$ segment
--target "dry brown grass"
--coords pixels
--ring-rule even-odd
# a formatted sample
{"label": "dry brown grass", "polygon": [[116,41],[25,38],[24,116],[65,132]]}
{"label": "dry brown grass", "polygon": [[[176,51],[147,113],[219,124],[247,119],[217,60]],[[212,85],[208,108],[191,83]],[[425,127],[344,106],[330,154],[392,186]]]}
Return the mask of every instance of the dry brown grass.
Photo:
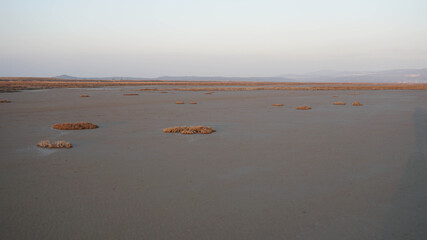
{"label": "dry brown grass", "polygon": [[181,101],[177,101],[177,102],[174,103],[176,104],[185,104],[185,103]]}
{"label": "dry brown grass", "polygon": [[80,95],[80,97],[89,97],[89,95]]}
{"label": "dry brown grass", "polygon": [[203,93],[206,95],[210,95],[214,92],[205,92],[207,93]]}
{"label": "dry brown grass", "polygon": [[299,106],[295,108],[297,109],[295,110],[308,110],[313,109],[311,107],[307,106]]}
{"label": "dry brown grass", "polygon": [[284,106],[284,104],[272,104],[272,106]]}
{"label": "dry brown grass", "polygon": [[125,96],[137,96],[140,94],[128,93],[126,94],[122,94]]}
{"label": "dry brown grass", "polygon": [[64,123],[54,124],[52,127],[52,128],[60,130],[79,130],[90,129],[94,129],[98,128],[98,126],[92,123],[86,122],[78,122],[76,123]]}
{"label": "dry brown grass", "polygon": [[210,134],[214,132],[216,132],[216,130],[208,126],[189,126],[191,127],[183,126],[175,126],[177,127],[172,127],[163,129],[162,131],[165,133],[172,133],[191,134]]}
{"label": "dry brown grass", "polygon": [[0,103],[11,103],[11,101],[7,100],[0,100]]}
{"label": "dry brown grass", "polygon": [[[52,78],[14,77],[0,77],[0,92],[12,92],[22,90],[58,88],[90,88],[116,86],[205,86],[246,86],[244,87],[212,87],[202,88],[198,87],[192,88],[175,88],[159,89],[155,88],[145,89],[140,89],[147,91],[203,91],[207,92],[220,91],[241,91],[264,90],[286,90],[290,91],[299,90],[351,90],[355,91],[362,90],[427,90],[427,83],[404,84],[394,83],[322,83],[280,82],[245,82],[213,81],[147,81],[143,80],[137,81],[103,80],[96,80],[80,79],[72,80]],[[260,86],[258,87],[245,87],[247,86]]]}
{"label": "dry brown grass", "polygon": [[56,141],[52,143],[48,140],[41,140],[37,145],[38,147],[45,148],[72,148],[72,144],[69,142],[64,141],[62,140]]}
{"label": "dry brown grass", "polygon": [[188,104],[197,104],[197,102],[191,102]]}
{"label": "dry brown grass", "polygon": [[332,97],[339,97],[335,95],[335,96]]}
{"label": "dry brown grass", "polygon": [[352,106],[363,106],[363,104],[359,103],[361,102],[356,101],[352,103]]}
{"label": "dry brown grass", "polygon": [[346,105],[346,103],[341,101],[337,101],[339,102],[334,102],[333,105]]}
{"label": "dry brown grass", "polygon": [[160,91],[162,92],[158,92],[161,93],[169,93],[165,91]]}

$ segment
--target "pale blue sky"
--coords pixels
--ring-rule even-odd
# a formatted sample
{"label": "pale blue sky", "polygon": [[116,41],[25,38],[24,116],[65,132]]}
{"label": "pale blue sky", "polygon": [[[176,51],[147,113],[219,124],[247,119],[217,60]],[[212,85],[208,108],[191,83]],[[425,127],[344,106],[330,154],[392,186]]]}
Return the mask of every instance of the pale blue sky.
{"label": "pale blue sky", "polygon": [[331,0],[305,0],[295,1],[261,0],[257,1],[229,0],[204,1],[189,0],[175,1],[169,0],[141,1],[123,0],[119,1],[83,0],[67,1],[55,0],[0,0],[0,76],[52,76],[63,74],[92,77],[99,76],[130,76],[153,77],[162,75],[247,76],[272,76],[288,73],[301,73],[326,69],[343,70],[381,70],[397,68],[427,68],[427,0],[361,0],[357,1]]}

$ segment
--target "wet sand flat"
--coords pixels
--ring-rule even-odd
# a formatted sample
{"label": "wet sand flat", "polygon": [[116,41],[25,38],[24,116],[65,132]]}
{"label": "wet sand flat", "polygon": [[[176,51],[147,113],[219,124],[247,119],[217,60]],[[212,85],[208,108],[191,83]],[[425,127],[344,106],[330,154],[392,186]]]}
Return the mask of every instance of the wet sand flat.
{"label": "wet sand flat", "polygon": [[[0,94],[1,99],[9,99],[12,103],[0,105],[0,239],[424,239],[427,232],[427,91],[418,90],[356,91],[361,95],[347,95],[348,91],[294,91],[293,95],[285,91],[264,91],[216,92],[211,95],[190,91],[170,91],[164,94],[153,91],[138,91],[141,87],[118,87],[97,89],[52,89]],[[162,133],[163,128],[186,125],[191,126],[204,125],[213,127],[217,132],[207,135],[187,135]],[[54,123],[87,121],[99,125],[98,129],[79,131],[64,131],[52,129]],[[34,146],[43,139],[71,141],[72,149],[42,149]],[[303,105],[311,106],[311,110],[299,111],[294,108]],[[333,106],[336,101],[347,102],[346,106]],[[273,107],[273,103],[284,103],[283,107]],[[138,96],[126,97],[127,93],[138,93]],[[351,106],[357,100],[364,106]],[[174,104],[178,101],[198,104]],[[91,98],[80,98],[85,93]]]}

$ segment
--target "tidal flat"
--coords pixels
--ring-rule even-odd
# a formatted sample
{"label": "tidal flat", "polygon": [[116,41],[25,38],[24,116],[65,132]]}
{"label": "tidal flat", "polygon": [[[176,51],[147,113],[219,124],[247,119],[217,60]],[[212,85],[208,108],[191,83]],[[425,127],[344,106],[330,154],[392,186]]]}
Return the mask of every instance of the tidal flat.
{"label": "tidal flat", "polygon": [[[140,91],[140,86],[100,88],[62,88],[39,91],[28,90],[10,93],[0,93],[0,98],[12,101],[0,106],[0,239],[389,239],[424,239],[427,235],[427,90],[329,91],[216,91],[209,95],[198,91]],[[163,134],[162,129],[175,126],[194,126],[208,125],[217,131],[210,134]],[[53,130],[53,124],[82,121],[98,124],[99,128],[79,131]],[[70,141],[74,147],[69,149],[40,149],[35,144],[44,139]],[[297,111],[296,107],[305,105],[312,107],[307,111]],[[347,104],[340,106],[332,105],[338,100]],[[351,106],[356,100],[364,106]],[[271,104],[284,104],[278,108]],[[128,97],[123,94],[139,94]]]}

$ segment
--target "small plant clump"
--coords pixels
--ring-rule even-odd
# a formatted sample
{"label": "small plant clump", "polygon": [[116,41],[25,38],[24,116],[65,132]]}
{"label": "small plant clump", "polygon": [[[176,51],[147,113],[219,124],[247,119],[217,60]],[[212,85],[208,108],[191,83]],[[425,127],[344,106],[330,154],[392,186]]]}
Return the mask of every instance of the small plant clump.
{"label": "small plant clump", "polygon": [[313,109],[311,107],[307,106],[299,106],[295,108],[297,109],[295,110],[308,110]]}
{"label": "small plant clump", "polygon": [[363,106],[363,104],[359,103],[361,102],[356,101],[352,103],[352,106]]}
{"label": "small plant clump", "polygon": [[122,94],[125,96],[136,96],[140,94],[129,93],[127,94]]}
{"label": "small plant clump", "polygon": [[11,101],[7,100],[0,100],[0,103],[11,103]]}
{"label": "small plant clump", "polygon": [[98,126],[94,124],[87,122],[79,122],[75,123],[64,123],[54,124],[52,127],[52,128],[60,130],[76,130],[93,129],[98,128]]}
{"label": "small plant clump", "polygon": [[172,127],[163,129],[163,132],[166,133],[172,133],[191,134],[198,134],[196,133],[203,134],[210,134],[214,132],[216,132],[216,130],[208,126],[189,126],[191,127],[183,126],[179,126],[175,127]]}
{"label": "small plant clump", "polygon": [[185,104],[185,103],[181,101],[177,101],[177,102],[174,103],[176,104]]}
{"label": "small plant clump", "polygon": [[48,140],[41,140],[37,145],[38,147],[45,148],[72,148],[72,144],[69,142],[64,141],[62,140],[56,141],[52,143]]}
{"label": "small plant clump", "polygon": [[335,95],[334,95],[333,97],[339,97]]}
{"label": "small plant clump", "polygon": [[191,102],[188,104],[197,104],[197,102]]}
{"label": "small plant clump", "polygon": [[284,106],[284,104],[272,104],[272,106]]}
{"label": "small plant clump", "polygon": [[214,92],[206,92],[203,94],[210,95]]}
{"label": "small plant clump", "polygon": [[161,93],[169,93],[165,91],[160,91],[162,92],[158,92]]}
{"label": "small plant clump", "polygon": [[89,95],[80,95],[80,97],[89,97]]}
{"label": "small plant clump", "polygon": [[337,102],[334,102],[333,105],[346,105],[346,103],[341,101]]}

